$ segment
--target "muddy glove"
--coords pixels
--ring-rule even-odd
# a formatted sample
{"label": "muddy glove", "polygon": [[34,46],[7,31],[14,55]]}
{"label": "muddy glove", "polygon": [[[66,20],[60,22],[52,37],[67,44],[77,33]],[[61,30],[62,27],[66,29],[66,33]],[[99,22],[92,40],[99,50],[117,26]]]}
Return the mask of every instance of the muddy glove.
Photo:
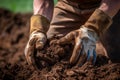
{"label": "muddy glove", "polygon": [[46,33],[48,29],[50,23],[48,19],[43,16],[39,15],[34,15],[31,17],[30,24],[30,33],[29,40],[26,46],[25,51],[25,56],[28,63],[29,64],[35,66],[36,66],[35,60],[35,56],[37,52],[37,50],[39,50],[43,48],[47,40]]}
{"label": "muddy glove", "polygon": [[111,24],[112,22],[111,18],[102,11],[98,9],[95,10],[95,11],[84,25],[82,25],[80,29],[73,31],[69,33],[64,37],[57,41],[58,44],[63,44],[61,45],[71,42],[73,39],[75,43],[74,49],[72,55],[70,59],[70,64],[73,65],[75,64],[77,66],[81,66],[87,62],[91,64],[95,64],[97,55],[96,54],[96,42],[99,38],[99,35],[103,33]]}

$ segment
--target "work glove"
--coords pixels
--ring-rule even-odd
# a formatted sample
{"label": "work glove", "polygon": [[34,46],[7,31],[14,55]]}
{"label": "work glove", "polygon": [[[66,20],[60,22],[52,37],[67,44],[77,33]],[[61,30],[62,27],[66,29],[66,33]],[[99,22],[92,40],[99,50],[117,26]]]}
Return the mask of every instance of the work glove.
{"label": "work glove", "polygon": [[41,15],[33,15],[30,20],[30,34],[28,42],[25,48],[25,57],[28,63],[29,64],[35,66],[33,67],[37,67],[36,64],[36,58],[37,50],[39,50],[43,48],[47,40],[47,38],[46,33],[49,27],[50,23],[48,19]]}
{"label": "work glove", "polygon": [[27,44],[25,50],[25,56],[28,63],[29,64],[31,65],[31,63],[34,67],[36,65],[35,62],[35,56],[37,52],[37,50],[39,50],[43,48],[47,40],[47,38],[45,34],[40,32],[33,32],[30,36]]}
{"label": "work glove", "polygon": [[70,64],[72,65],[76,64],[77,66],[81,66],[87,61],[89,61],[94,64],[96,60],[96,50],[95,52],[96,47],[96,43],[98,39],[98,37],[95,31],[91,29],[84,27],[83,25],[80,29],[73,31],[69,33],[64,37],[57,41],[57,43],[63,45],[67,43],[72,42],[74,40],[75,43],[72,55],[70,59]]}
{"label": "work glove", "polygon": [[86,63],[90,64],[91,65],[95,64],[97,56],[95,49],[96,51],[96,42],[98,41],[100,34],[104,33],[109,26],[110,26],[112,22],[111,18],[102,11],[98,9],[95,10],[95,11],[84,25],[81,26],[80,29],[73,31],[67,34],[67,35],[56,41],[58,44],[62,44],[63,45],[72,41],[76,42],[75,43],[72,55],[69,62],[70,62],[71,65],[81,66]]}

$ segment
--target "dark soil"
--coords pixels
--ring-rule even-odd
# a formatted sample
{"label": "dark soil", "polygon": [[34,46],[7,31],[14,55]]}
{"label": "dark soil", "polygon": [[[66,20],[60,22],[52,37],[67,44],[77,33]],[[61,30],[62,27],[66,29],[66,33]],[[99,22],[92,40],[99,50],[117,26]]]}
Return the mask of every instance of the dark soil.
{"label": "dark soil", "polygon": [[[28,40],[29,32],[29,19],[32,14],[14,14],[8,10],[0,9],[0,80],[120,80],[120,63],[114,63],[110,62],[108,58],[102,55],[98,55],[97,61],[94,67],[93,65],[92,67],[86,64],[81,67],[77,68],[70,66],[68,63],[69,58],[73,48],[71,43],[63,46],[52,44],[50,46],[49,42],[53,40],[49,40],[45,48],[38,53],[40,54],[37,54],[37,57],[42,57],[35,59],[39,62],[37,63],[41,63],[39,66],[40,69],[39,70],[35,70],[33,67],[28,65],[25,59],[24,53],[24,49],[26,44]],[[48,60],[45,61],[43,57],[47,57],[43,55],[45,55],[49,56]],[[120,43],[120,39],[118,39],[118,44]],[[112,51],[114,48],[113,46],[113,48]]]}

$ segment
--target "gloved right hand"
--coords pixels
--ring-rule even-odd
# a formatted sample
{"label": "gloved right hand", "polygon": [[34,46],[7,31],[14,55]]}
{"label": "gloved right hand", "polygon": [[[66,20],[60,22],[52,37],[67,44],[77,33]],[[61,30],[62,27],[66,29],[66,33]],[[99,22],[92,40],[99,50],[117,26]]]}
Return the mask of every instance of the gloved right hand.
{"label": "gloved right hand", "polygon": [[45,17],[41,15],[37,14],[38,15],[33,15],[30,20],[30,34],[28,42],[25,49],[25,57],[28,63],[29,64],[35,67],[37,67],[36,61],[36,57],[37,51],[43,48],[47,40],[47,38],[46,33],[48,29],[50,24],[49,20]]}
{"label": "gloved right hand", "polygon": [[36,64],[35,60],[35,56],[37,52],[37,50],[39,50],[43,48],[47,40],[47,38],[45,34],[40,32],[32,32],[32,34],[31,34],[28,42],[25,49],[25,56],[28,63],[29,64],[35,66],[36,66],[35,62]]}

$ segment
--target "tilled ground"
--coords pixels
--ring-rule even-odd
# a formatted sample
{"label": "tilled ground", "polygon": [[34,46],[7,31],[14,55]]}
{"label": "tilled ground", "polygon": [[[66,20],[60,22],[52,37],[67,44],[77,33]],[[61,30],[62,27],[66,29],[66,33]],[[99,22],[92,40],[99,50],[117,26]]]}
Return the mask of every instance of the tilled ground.
{"label": "tilled ground", "polygon": [[[2,9],[0,9],[0,79],[3,80],[119,80],[120,78],[120,63],[111,63],[110,64],[109,59],[102,55],[98,55],[97,61],[95,66],[91,67],[86,64],[83,66],[79,68],[71,67],[67,62],[70,56],[72,49],[73,49],[72,44],[68,44],[63,46],[51,44],[50,46],[49,42],[53,40],[51,40],[47,42],[46,48],[45,48],[36,56],[42,56],[40,53],[49,55],[51,60],[44,62],[45,61],[41,59],[40,61],[38,58],[38,63],[41,63],[40,70],[36,70],[32,67],[28,65],[25,59],[24,53],[24,49],[27,41],[28,39],[29,27],[28,22],[29,24],[29,19],[32,14],[13,14],[12,12]],[[57,57],[59,56],[55,55],[59,53],[64,55],[64,58],[63,56]],[[116,40],[119,42],[118,44],[120,43],[120,39]],[[46,64],[48,63],[53,63],[51,64]],[[114,47],[117,48],[118,49],[119,47]],[[114,48],[111,50],[113,51]]]}

